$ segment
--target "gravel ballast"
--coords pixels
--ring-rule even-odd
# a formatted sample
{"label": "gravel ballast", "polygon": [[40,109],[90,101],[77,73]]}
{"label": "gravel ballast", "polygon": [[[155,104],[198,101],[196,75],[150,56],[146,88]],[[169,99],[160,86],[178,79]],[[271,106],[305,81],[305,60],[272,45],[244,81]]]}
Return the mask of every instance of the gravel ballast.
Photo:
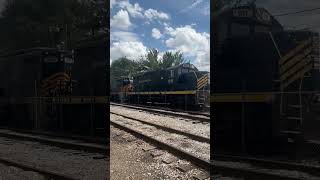
{"label": "gravel ballast", "polygon": [[65,149],[53,146],[46,145],[36,142],[28,141],[24,141],[0,137],[0,157],[12,161],[41,169],[43,169],[79,179],[105,179],[109,176],[108,171],[108,160],[100,154],[96,153],[92,153],[76,150]]}
{"label": "gravel ballast", "polygon": [[22,169],[12,166],[10,166],[3,164],[0,163],[0,180],[37,180],[46,180],[46,177],[36,172],[30,171],[26,171]]}
{"label": "gravel ballast", "polygon": [[110,117],[111,121],[114,121],[122,125],[140,132],[146,135],[154,138],[160,141],[192,154],[203,159],[210,160],[210,145],[209,143],[199,142],[188,138],[188,137],[164,131],[156,128],[152,126],[146,125],[142,123],[115,115],[111,114]]}
{"label": "gravel ballast", "polygon": [[[206,172],[194,166],[187,161],[179,159],[166,151],[158,148],[140,139],[138,139],[126,132],[118,129],[111,126],[110,147],[111,145],[110,164],[111,180],[136,179],[149,179],[168,180],[179,179],[177,180],[191,179],[198,174]],[[183,167],[188,166],[193,167],[184,172],[183,172],[177,167]]]}
{"label": "gravel ballast", "polygon": [[205,137],[210,138],[210,123],[208,122],[201,122],[201,123],[195,120],[186,119],[179,117],[173,117],[165,115],[153,114],[149,112],[145,111],[141,111],[133,109],[118,106],[114,106],[110,105],[110,112],[113,112],[128,116],[135,118],[140,119],[144,121],[156,124],[167,127],[186,132]]}

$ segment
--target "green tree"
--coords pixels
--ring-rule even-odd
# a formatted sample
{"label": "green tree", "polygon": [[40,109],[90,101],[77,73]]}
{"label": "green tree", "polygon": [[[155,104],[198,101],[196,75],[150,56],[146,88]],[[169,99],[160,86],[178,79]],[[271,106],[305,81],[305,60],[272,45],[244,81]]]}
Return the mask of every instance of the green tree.
{"label": "green tree", "polygon": [[140,68],[138,63],[125,57],[123,57],[113,61],[111,64],[110,71],[110,75],[114,77],[115,78],[119,78],[123,76],[131,76],[137,72]]}
{"label": "green tree", "polygon": [[170,67],[179,65],[185,62],[184,57],[183,59],[183,54],[179,51],[174,53],[172,52],[165,52],[162,58],[161,67],[163,69],[169,68]]}
{"label": "green tree", "polygon": [[161,68],[161,63],[159,59],[158,60],[159,51],[153,48],[154,49],[149,49],[147,55],[143,58],[140,59],[140,64],[142,68],[142,69],[147,70],[157,70]]}
{"label": "green tree", "polygon": [[106,9],[101,7],[102,4],[92,3],[96,1],[84,0],[34,0],[6,0],[5,7],[0,17],[0,37],[2,41],[0,43],[0,48],[5,49],[9,49],[26,48],[38,46],[48,46],[53,47],[64,42],[65,45],[71,48],[77,41],[85,36],[90,31],[92,35],[96,34],[94,32],[107,27],[107,16]]}
{"label": "green tree", "polygon": [[184,54],[179,51],[177,52],[165,52],[162,58],[159,58],[159,51],[153,48],[154,49],[149,49],[147,54],[146,56],[141,58],[138,62],[140,62],[141,69],[146,70],[155,70],[164,69],[181,64],[185,62],[183,55]]}
{"label": "green tree", "polygon": [[110,68],[110,85],[111,89],[112,89],[116,88],[117,82],[116,84],[117,79],[124,77],[130,77],[134,74],[140,70],[140,68],[139,63],[136,62],[125,57],[122,57],[112,62]]}

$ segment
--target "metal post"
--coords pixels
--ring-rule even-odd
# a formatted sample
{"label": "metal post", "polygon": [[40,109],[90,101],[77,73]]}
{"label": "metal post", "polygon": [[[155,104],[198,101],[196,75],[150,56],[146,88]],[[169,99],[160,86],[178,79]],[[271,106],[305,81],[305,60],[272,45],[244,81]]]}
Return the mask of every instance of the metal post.
{"label": "metal post", "polygon": [[58,103],[59,107],[59,112],[60,126],[60,131],[63,131],[64,128],[63,117],[62,109],[63,111],[62,104],[63,106],[61,97],[59,97],[59,105]]}
{"label": "metal post", "polygon": [[148,94],[149,92],[149,100],[151,106],[152,104],[151,103],[151,99],[150,88]]}
{"label": "metal post", "polygon": [[[38,127],[38,110],[37,103],[33,103],[34,105],[35,111],[34,124],[34,128],[37,129]],[[35,87],[34,85],[35,89],[35,96],[36,98],[38,93],[37,90],[37,80],[35,80]]]}
{"label": "metal post", "polygon": [[167,108],[166,97],[166,91],[164,95],[165,95],[165,108]]}
{"label": "metal post", "polygon": [[303,122],[302,115],[303,117],[302,106],[302,92],[301,94],[303,79],[305,77],[301,77],[301,79],[299,89],[299,98],[300,112],[300,125],[299,123],[301,130],[302,128],[301,127]]}
{"label": "metal post", "polygon": [[245,90],[245,83],[243,80],[242,84],[242,88],[243,90],[241,94],[241,99],[242,103],[241,108],[241,134],[242,152],[245,153],[246,153],[246,130],[245,109],[245,96],[244,92],[245,94],[244,88]]}
{"label": "metal post", "polygon": [[94,123],[93,120],[94,122],[93,114],[94,116],[93,108],[93,104],[91,99],[90,106],[90,132],[91,136],[94,136]]}
{"label": "metal post", "polygon": [[68,43],[68,26],[69,25],[65,24],[66,34],[65,47],[66,50],[68,46],[67,47]]}
{"label": "metal post", "polygon": [[187,109],[187,95],[185,93],[185,112]]}

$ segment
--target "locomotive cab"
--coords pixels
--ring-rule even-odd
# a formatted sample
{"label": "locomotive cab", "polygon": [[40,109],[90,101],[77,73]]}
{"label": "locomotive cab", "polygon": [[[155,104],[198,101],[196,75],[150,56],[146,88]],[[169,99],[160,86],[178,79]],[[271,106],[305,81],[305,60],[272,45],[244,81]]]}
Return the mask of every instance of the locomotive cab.
{"label": "locomotive cab", "polygon": [[42,67],[43,71],[42,72],[41,91],[41,95],[44,96],[54,96],[69,95],[72,93],[71,84],[72,86],[72,81],[71,76],[72,66],[74,63],[73,52],[67,51],[60,51],[48,49],[42,53],[41,62],[42,60]]}

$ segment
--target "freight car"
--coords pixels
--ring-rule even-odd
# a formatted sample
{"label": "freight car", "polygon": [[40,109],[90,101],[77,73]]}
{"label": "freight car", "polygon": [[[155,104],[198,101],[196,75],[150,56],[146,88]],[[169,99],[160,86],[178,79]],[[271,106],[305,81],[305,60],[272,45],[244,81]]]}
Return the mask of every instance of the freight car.
{"label": "freight car", "polygon": [[225,10],[216,16],[217,28],[216,33],[218,34],[214,51],[213,64],[214,73],[212,102],[214,118],[214,135],[215,147],[227,147],[231,150],[250,152],[260,152],[267,149],[272,153],[272,147],[277,148],[292,142],[303,142],[303,139],[313,139],[319,137],[319,121],[316,117],[317,113],[317,93],[320,89],[319,84],[320,73],[319,68],[319,34],[311,31],[296,31],[284,30],[280,23],[264,8],[259,8],[253,5],[236,7]]}
{"label": "freight car", "polygon": [[[141,72],[134,75],[131,84],[130,79],[123,79],[126,81],[122,81],[121,96],[124,102],[143,104],[159,104],[171,106],[175,108],[180,108],[188,110],[195,109],[201,109],[208,104],[209,90],[209,73],[204,71],[199,71],[193,64],[187,63],[161,70]],[[118,92],[112,94],[119,97]]]}

